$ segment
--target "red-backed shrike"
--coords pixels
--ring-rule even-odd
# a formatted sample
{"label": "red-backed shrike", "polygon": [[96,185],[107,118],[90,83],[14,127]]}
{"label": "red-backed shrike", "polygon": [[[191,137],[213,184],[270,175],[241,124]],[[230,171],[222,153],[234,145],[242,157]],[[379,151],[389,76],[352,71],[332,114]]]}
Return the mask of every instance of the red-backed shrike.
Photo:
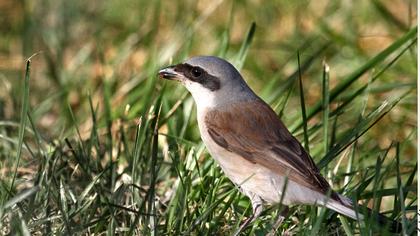
{"label": "red-backed shrike", "polygon": [[312,159],[299,142],[288,130],[271,108],[251,90],[235,67],[228,62],[220,58],[211,56],[200,56],[191,58],[180,64],[170,66],[159,71],[159,76],[164,79],[175,80],[183,84],[192,95],[197,105],[197,117],[201,137],[209,152],[232,182],[238,186],[244,194],[250,198],[253,208],[253,215],[241,226],[241,230],[250,222],[260,215],[263,203],[281,203],[285,205],[296,204],[310,204],[321,205],[354,219],[363,219],[362,214],[357,214],[350,199],[333,191],[328,183],[321,175],[319,170]]}

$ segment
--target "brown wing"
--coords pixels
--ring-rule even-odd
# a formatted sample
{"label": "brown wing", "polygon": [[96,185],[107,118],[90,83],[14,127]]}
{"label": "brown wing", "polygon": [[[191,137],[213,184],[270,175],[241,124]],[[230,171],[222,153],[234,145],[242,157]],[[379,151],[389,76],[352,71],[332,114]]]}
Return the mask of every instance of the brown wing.
{"label": "brown wing", "polygon": [[[294,181],[313,190],[326,194],[330,191],[330,187],[327,181],[320,175],[319,170],[311,158],[296,139],[290,133],[271,108],[261,100],[257,100],[250,102],[241,102],[227,108],[222,111],[211,110],[206,113],[205,121],[209,134],[216,143],[229,151],[236,153],[252,162],[263,166],[273,171],[282,175],[288,175],[289,179]],[[337,193],[331,192],[331,197],[336,200],[340,201]]]}

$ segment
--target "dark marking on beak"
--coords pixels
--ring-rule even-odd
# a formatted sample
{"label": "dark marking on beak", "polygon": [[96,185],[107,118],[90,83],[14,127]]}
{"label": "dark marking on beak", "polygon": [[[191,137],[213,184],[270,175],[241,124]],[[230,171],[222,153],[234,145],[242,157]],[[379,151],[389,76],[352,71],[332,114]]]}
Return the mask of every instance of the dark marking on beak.
{"label": "dark marking on beak", "polygon": [[176,67],[174,66],[170,66],[162,69],[158,72],[159,78],[163,79],[174,80],[178,80],[177,77],[179,77],[179,73],[175,72],[174,68]]}

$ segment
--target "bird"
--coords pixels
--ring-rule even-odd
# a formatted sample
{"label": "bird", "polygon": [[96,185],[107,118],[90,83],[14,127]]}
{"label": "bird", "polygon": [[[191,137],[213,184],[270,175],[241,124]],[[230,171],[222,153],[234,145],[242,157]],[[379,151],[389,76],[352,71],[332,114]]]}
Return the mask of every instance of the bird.
{"label": "bird", "polygon": [[[196,104],[198,126],[201,138],[209,153],[213,157],[227,177],[250,199],[253,213],[239,228],[235,235],[239,234],[243,230],[252,222],[260,216],[265,204],[281,204],[286,206],[273,227],[278,227],[287,213],[287,206],[298,204],[315,205],[324,206],[341,214],[356,220],[363,220],[365,216],[357,212],[353,203],[350,199],[334,191],[323,176],[311,157],[296,138],[292,135],[271,107],[258,96],[247,84],[237,69],[230,62],[215,56],[197,56],[188,59],[181,63],[163,68],[158,73],[159,78],[180,82],[191,94]],[[382,222],[384,217],[380,216]]]}

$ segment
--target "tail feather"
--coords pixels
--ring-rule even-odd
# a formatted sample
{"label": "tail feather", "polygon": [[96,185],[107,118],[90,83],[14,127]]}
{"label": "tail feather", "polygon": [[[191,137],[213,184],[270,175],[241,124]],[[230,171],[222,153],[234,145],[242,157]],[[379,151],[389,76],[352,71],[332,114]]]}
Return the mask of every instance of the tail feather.
{"label": "tail feather", "polygon": [[[361,214],[356,213],[356,212],[351,205],[347,205],[348,202],[340,202],[335,200],[331,200],[327,202],[326,207],[355,220],[361,219],[362,221],[364,218],[365,217]],[[340,198],[342,198],[341,195]]]}
{"label": "tail feather", "polygon": [[340,201],[330,199],[326,204],[326,207],[355,220],[361,220],[365,219],[365,213],[367,217],[375,219],[381,226],[387,226],[389,231],[395,233],[400,233],[402,228],[401,223],[388,218],[382,214],[375,212],[368,208],[360,205],[358,205],[358,212],[355,211],[352,201],[349,198],[339,195]]}

